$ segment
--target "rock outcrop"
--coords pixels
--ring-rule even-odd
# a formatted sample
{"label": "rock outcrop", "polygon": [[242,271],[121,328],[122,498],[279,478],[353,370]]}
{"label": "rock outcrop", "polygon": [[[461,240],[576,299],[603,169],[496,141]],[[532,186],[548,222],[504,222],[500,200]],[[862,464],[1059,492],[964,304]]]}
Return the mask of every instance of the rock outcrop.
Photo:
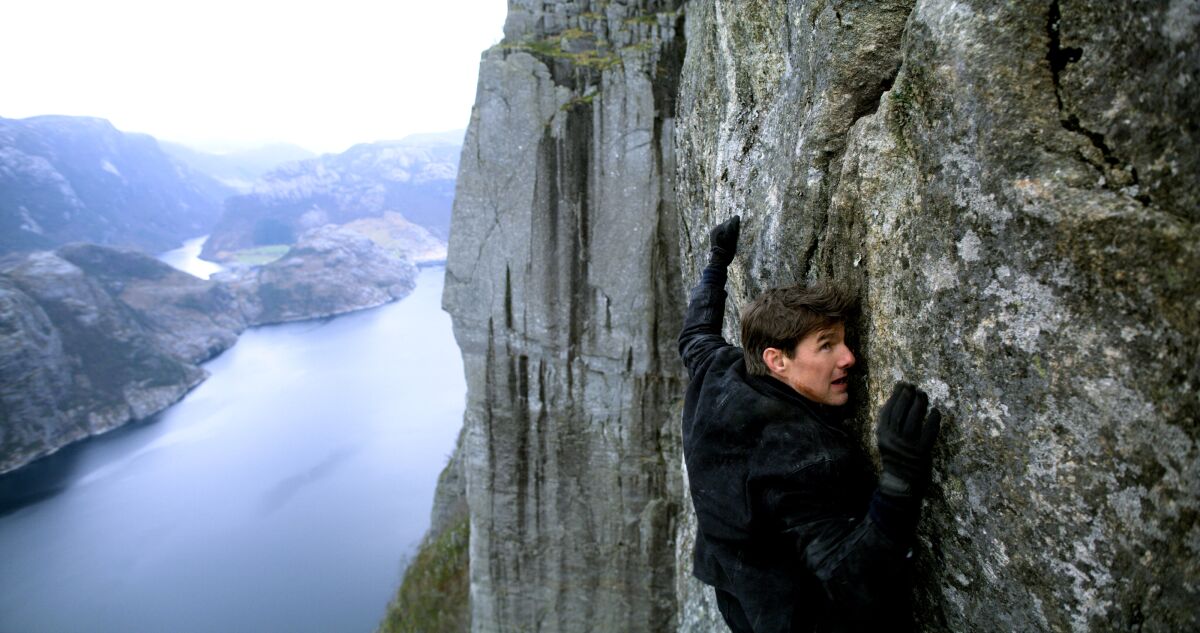
{"label": "rock outcrop", "polygon": [[363,218],[346,223],[341,227],[367,237],[387,251],[411,259],[418,264],[429,263],[444,263],[447,256],[447,242],[435,236],[425,228],[407,220],[402,214],[388,211],[377,217]]}
{"label": "rock outcrop", "polygon": [[18,120],[0,119],[0,254],[21,250],[52,249],[67,242],[82,241],[161,252],[177,247],[184,239],[209,232],[221,213],[223,200],[232,190],[168,157],[150,135],[123,133],[104,120],[84,117],[43,116]]}
{"label": "rock outcrop", "polygon": [[708,227],[734,214],[743,215],[742,251],[731,272],[727,335],[736,339],[738,309],[765,287],[824,277],[858,287],[866,310],[857,324],[859,429],[869,444],[872,414],[897,378],[919,382],[947,415],[919,537],[918,617],[922,630],[1183,631],[1200,627],[1200,449],[1200,350],[1200,236],[1197,232],[1198,10],[1194,3],[885,1],[872,3],[616,2],[554,2],[511,1],[504,43],[485,54],[459,178],[444,299],[464,355],[469,389],[461,465],[471,520],[472,623],[475,631],[724,630],[707,591],[689,580],[692,527],[677,445],[677,408],[683,382],[673,346],[686,289],[700,272]]}
{"label": "rock outcrop", "polygon": [[609,631],[668,630],[676,614],[673,528],[682,505],[673,404],[684,386],[672,343],[680,324],[676,213],[670,175],[675,170],[672,143],[673,79],[682,60],[682,19],[677,2],[564,2],[543,11],[543,2],[511,1],[504,42],[483,55],[476,103],[463,151],[455,202],[444,297],[464,359],[468,385],[462,465],[470,511],[472,630]]}
{"label": "rock outcrop", "polygon": [[378,247],[369,239],[355,232],[329,226],[309,231],[281,258],[265,266],[216,274],[214,279],[228,284],[241,303],[241,311],[248,324],[255,325],[321,318],[381,305],[405,296],[415,288],[416,266],[408,256],[398,257]]}
{"label": "rock outcrop", "polygon": [[67,444],[149,416],[173,404],[208,376],[199,365],[233,345],[244,328],[263,324],[325,317],[374,306],[403,297],[415,287],[416,267],[408,260],[386,253],[362,236],[329,229],[314,231],[280,261],[218,281],[201,280],[136,251],[73,243],[53,251],[39,251],[0,260],[0,473],[14,469]]}
{"label": "rock outcrop", "polygon": [[205,244],[203,258],[227,262],[236,251],[271,244],[293,244],[305,231],[331,224],[341,225],[365,218],[382,218],[386,213],[399,214],[409,221],[424,228],[441,240],[447,239],[462,137],[455,135],[420,135],[401,140],[357,145],[342,153],[286,164],[267,174],[255,183],[250,193],[229,198],[222,217]]}

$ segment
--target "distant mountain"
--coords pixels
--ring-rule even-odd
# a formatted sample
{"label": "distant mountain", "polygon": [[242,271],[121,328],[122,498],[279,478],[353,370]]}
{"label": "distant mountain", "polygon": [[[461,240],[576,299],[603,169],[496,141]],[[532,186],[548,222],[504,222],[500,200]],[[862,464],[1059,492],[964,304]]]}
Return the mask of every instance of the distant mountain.
{"label": "distant mountain", "polygon": [[205,245],[203,256],[207,259],[225,260],[241,250],[272,244],[291,244],[305,231],[328,224],[343,225],[362,219],[401,216],[443,242],[448,238],[451,212],[463,133],[418,135],[401,140],[357,145],[343,153],[287,164],[264,176],[249,194],[227,199],[224,214]]}
{"label": "distant mountain", "polygon": [[207,233],[220,215],[224,198],[233,193],[231,189],[167,156],[152,136],[120,132],[106,120],[86,117],[44,116],[18,120],[0,118],[0,253],[22,250],[46,249],[77,240],[160,252],[176,247],[186,238]]}
{"label": "distant mountain", "polygon": [[315,158],[317,154],[301,147],[292,144],[282,143],[271,144],[257,148],[226,153],[214,153],[201,151],[179,143],[160,141],[160,145],[165,152],[195,170],[211,177],[240,193],[249,193],[255,181],[267,173],[286,163]]}

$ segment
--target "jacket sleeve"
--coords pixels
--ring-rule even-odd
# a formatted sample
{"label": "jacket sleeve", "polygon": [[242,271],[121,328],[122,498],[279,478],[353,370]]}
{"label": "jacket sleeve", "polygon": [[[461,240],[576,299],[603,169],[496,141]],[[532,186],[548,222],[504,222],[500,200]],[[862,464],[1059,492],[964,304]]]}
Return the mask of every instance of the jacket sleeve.
{"label": "jacket sleeve", "polygon": [[[819,582],[829,603],[829,616],[847,630],[905,630],[904,618],[911,618],[908,602],[912,586],[904,579],[909,572],[908,560],[918,509],[907,503],[898,504],[876,492],[866,513],[849,512],[837,493],[839,489],[831,480],[837,478],[827,471],[824,476],[814,473],[792,473],[783,486],[766,485],[765,498],[784,531],[784,542],[791,543],[798,560]],[[820,471],[829,464],[816,463],[810,466],[813,471]]]}
{"label": "jacket sleeve", "polygon": [[724,266],[709,263],[703,271],[700,281],[691,293],[682,329],[679,338],[679,352],[690,374],[694,376],[712,357],[717,350],[730,344],[721,336],[725,305],[727,295],[724,287],[727,280],[727,272]]}

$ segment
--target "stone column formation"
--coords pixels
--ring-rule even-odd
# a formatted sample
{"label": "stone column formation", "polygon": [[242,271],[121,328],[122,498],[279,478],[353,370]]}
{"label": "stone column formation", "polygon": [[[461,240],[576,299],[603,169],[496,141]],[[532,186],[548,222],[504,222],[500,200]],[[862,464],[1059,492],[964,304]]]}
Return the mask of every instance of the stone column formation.
{"label": "stone column formation", "polygon": [[445,294],[466,363],[469,391],[461,460],[472,527],[472,615],[475,631],[721,631],[707,592],[689,579],[693,528],[678,448],[678,407],[685,379],[673,347],[686,294],[704,261],[708,227],[736,213],[743,216],[742,250],[731,271],[727,336],[736,337],[738,309],[765,287],[820,278],[836,279],[858,287],[865,309],[857,324],[859,428],[870,449],[873,413],[900,377],[921,384],[947,416],[918,538],[918,617],[923,631],[1179,631],[1200,628],[1200,451],[1200,292],[1198,89],[1200,8],[1193,2],[882,0],[878,2],[596,1],[511,2],[504,43],[485,53],[459,178]]}
{"label": "stone column formation", "polygon": [[682,55],[682,17],[676,2],[562,2],[512,1],[503,43],[483,54],[476,102],[464,146],[451,231],[444,300],[463,354],[469,386],[461,458],[471,519],[472,620],[475,631],[670,630],[676,613],[673,531],[683,499],[679,476],[675,404],[684,385],[673,342],[681,323],[677,214],[673,190],[673,103]]}

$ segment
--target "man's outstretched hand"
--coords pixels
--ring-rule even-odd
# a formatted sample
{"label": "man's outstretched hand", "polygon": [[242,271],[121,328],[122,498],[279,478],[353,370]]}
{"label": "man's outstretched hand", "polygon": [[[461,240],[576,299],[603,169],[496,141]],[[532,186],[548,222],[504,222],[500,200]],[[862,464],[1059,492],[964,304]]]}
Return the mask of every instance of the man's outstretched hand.
{"label": "man's outstretched hand", "polygon": [[925,393],[913,385],[901,382],[896,384],[891,396],[881,409],[878,416],[877,435],[883,470],[879,486],[881,492],[895,497],[908,498],[921,496],[930,476],[933,447],[940,429],[941,414],[935,407],[927,416],[928,398]]}
{"label": "man's outstretched hand", "polygon": [[729,266],[737,252],[737,245],[740,233],[740,216],[736,216],[715,227],[710,233],[710,263],[722,266]]}

